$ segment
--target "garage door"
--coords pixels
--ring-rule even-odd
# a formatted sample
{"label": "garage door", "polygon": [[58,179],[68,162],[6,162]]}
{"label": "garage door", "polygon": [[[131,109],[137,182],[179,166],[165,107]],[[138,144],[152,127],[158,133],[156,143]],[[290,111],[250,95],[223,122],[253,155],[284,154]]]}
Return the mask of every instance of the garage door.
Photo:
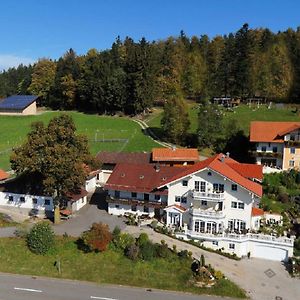
{"label": "garage door", "polygon": [[255,245],[253,251],[253,253],[251,253],[251,256],[254,257],[272,260],[281,261],[285,261],[288,259],[288,255],[287,250],[265,246]]}

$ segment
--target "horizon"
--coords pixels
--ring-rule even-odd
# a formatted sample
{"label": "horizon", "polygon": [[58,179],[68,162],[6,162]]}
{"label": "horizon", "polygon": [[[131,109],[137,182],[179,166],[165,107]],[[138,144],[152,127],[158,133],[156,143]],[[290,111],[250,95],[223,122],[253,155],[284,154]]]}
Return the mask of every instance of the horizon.
{"label": "horizon", "polygon": [[110,48],[112,44],[118,36],[123,40],[128,36],[137,42],[144,36],[149,42],[167,39],[171,36],[179,36],[181,29],[188,37],[206,35],[212,38],[218,35],[224,35],[235,32],[241,28],[244,23],[248,23],[251,29],[267,28],[275,33],[291,28],[295,30],[300,24],[297,13],[300,9],[299,1],[290,0],[284,2],[278,0],[254,1],[250,3],[234,0],[224,2],[216,0],[210,2],[191,0],[184,4],[178,0],[173,1],[167,0],[162,3],[156,0],[150,2],[130,1],[117,0],[113,2],[91,0],[86,2],[65,0],[61,3],[57,0],[46,2],[35,0],[29,0],[23,3],[13,0],[8,3],[1,3],[0,8],[6,14],[1,18],[0,23],[5,30],[2,31],[2,46],[0,50],[0,70],[6,69],[22,64],[27,65],[36,61],[40,58],[58,59],[71,47],[78,55],[82,55],[92,48],[102,51]]}

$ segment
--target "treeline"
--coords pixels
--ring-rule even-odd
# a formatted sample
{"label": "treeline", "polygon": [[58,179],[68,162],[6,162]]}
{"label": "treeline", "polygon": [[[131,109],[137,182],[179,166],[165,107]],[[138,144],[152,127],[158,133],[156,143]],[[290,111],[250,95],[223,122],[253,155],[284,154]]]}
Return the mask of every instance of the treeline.
{"label": "treeline", "polygon": [[105,51],[89,50],[86,55],[79,56],[71,49],[56,61],[41,59],[34,66],[13,68],[0,74],[0,95],[5,96],[16,93],[30,93],[40,95],[43,105],[56,109],[77,109],[87,111],[95,111],[101,113],[112,113],[119,111],[129,114],[139,113],[152,106],[154,102],[176,97],[199,100],[217,96],[248,97],[259,96],[279,101],[300,102],[300,27],[295,30],[289,29],[284,32],[273,33],[268,29],[251,29],[245,24],[237,32],[222,36],[217,36],[211,39],[207,35],[188,37],[182,31],[178,37],[173,37],[160,41],[150,42],[143,38],[137,43],[128,37],[122,42],[118,37],[110,49]]}

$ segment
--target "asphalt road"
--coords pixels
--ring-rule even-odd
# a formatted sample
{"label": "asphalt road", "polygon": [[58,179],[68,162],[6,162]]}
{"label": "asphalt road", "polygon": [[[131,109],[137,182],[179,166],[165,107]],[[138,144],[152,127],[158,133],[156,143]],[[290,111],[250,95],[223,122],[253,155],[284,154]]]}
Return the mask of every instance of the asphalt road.
{"label": "asphalt road", "polygon": [[0,300],[86,300],[90,299],[109,300],[159,300],[220,300],[221,298],[217,297],[193,295],[189,294],[164,291],[152,289],[153,290],[148,290],[145,288],[138,288],[121,286],[107,285],[99,285],[86,282],[36,277],[16,275],[4,274],[0,273]]}

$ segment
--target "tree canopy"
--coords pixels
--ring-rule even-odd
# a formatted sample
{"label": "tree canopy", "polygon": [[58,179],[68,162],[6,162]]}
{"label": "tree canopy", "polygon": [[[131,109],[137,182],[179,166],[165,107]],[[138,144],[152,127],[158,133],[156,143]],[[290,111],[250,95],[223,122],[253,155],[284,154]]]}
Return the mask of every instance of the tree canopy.
{"label": "tree canopy", "polygon": [[87,174],[85,164],[93,164],[93,158],[89,155],[88,142],[86,136],[77,135],[75,125],[72,119],[69,115],[63,114],[52,119],[46,127],[42,122],[33,123],[31,132],[27,135],[27,141],[19,147],[14,149],[10,159],[12,168],[18,175],[25,175],[31,178],[34,185],[40,186],[44,193],[53,197],[59,201],[70,192],[76,192],[84,182]]}
{"label": "tree canopy", "polygon": [[178,37],[170,37],[165,40],[161,40],[150,42],[143,38],[137,42],[127,36],[123,41],[118,37],[109,49],[102,51],[91,49],[84,55],[77,55],[73,49],[69,49],[65,54],[56,61],[42,59],[32,66],[20,66],[0,73],[0,97],[4,97],[12,94],[33,93],[41,96],[43,105],[51,108],[67,110],[76,109],[101,113],[113,113],[121,111],[127,114],[135,114],[140,113],[153,105],[154,100],[167,99],[174,94],[174,90],[185,98],[200,100],[215,96],[250,97],[256,96],[267,97],[273,101],[300,102],[300,26],[296,30],[288,29],[283,32],[274,33],[266,28],[251,29],[248,24],[244,24],[237,32],[211,38],[206,35],[187,37],[183,30]]}

